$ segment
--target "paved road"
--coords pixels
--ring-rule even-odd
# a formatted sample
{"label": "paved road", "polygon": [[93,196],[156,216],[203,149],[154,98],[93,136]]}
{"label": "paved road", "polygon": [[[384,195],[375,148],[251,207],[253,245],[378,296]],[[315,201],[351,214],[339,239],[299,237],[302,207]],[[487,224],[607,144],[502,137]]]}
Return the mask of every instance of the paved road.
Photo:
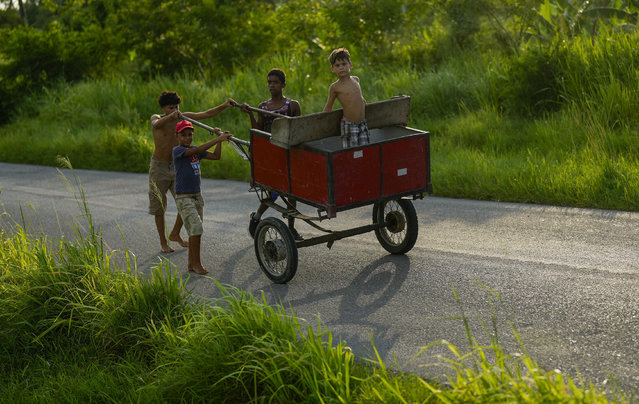
{"label": "paved road", "polygon": [[[579,374],[600,386],[618,382],[626,391],[639,389],[639,213],[472,201],[430,197],[415,202],[421,231],[416,246],[406,256],[388,256],[371,233],[337,241],[330,250],[322,245],[299,249],[299,269],[294,279],[286,285],[272,285],[260,270],[246,229],[248,213],[257,207],[257,199],[243,182],[203,180],[206,201],[202,259],[215,279],[256,294],[263,292],[268,301],[292,306],[298,316],[314,323],[318,317],[335,335],[342,338],[359,355],[371,357],[371,338],[387,364],[396,361],[399,368],[423,374],[439,375],[443,369],[424,365],[441,363],[436,356],[447,352],[437,347],[413,359],[421,347],[443,338],[462,348],[467,347],[463,323],[457,318],[462,312],[469,318],[473,335],[483,344],[489,339],[481,324],[491,327],[491,306],[496,314],[499,340],[509,353],[521,352],[510,327],[515,326],[528,352],[546,369],[559,369],[574,377]],[[79,170],[63,172],[69,180],[80,179],[94,222],[101,225],[108,248],[121,251],[126,247],[134,254],[139,270],[146,272],[163,258],[172,261],[186,280],[186,250],[176,246],[173,254],[161,254],[152,218],[147,213],[147,175]],[[56,168],[0,163],[0,211],[8,213],[0,218],[1,226],[21,219],[20,209],[32,231],[41,230],[54,237],[73,234],[70,224],[87,222]],[[371,206],[339,213],[336,218],[324,223],[334,229],[344,229],[370,223]],[[195,294],[207,297],[220,296],[210,278],[191,276],[186,284]],[[303,224],[298,227],[302,234],[312,235],[317,231]],[[168,223],[175,219],[175,205],[169,201]],[[302,207],[302,213],[314,214],[312,208]],[[459,302],[454,298],[453,287],[459,296]],[[497,299],[488,289],[500,294]]]}

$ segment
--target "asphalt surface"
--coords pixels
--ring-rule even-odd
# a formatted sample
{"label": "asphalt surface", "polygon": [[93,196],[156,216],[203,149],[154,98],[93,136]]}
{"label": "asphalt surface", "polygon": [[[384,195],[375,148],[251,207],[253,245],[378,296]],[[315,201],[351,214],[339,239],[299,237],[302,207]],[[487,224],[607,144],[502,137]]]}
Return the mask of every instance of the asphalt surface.
{"label": "asphalt surface", "polygon": [[[247,216],[259,204],[247,183],[203,179],[203,193],[206,200],[202,256],[210,277],[202,277],[186,272],[187,251],[173,242],[174,254],[161,253],[152,215],[148,215],[147,174],[57,169],[49,167],[0,163],[0,226],[6,229],[15,221],[52,238],[75,237],[74,228],[87,228],[87,219],[64,178],[73,185],[77,196],[84,192],[94,225],[100,225],[107,248],[116,252],[127,249],[139,272],[146,273],[162,260],[171,261],[194,295],[212,299],[221,296],[212,279],[264,297],[271,303],[281,303],[312,325],[319,320],[337,339],[341,338],[359,357],[372,358],[371,340],[388,366],[432,377],[441,376],[446,370],[440,355],[451,356],[442,344],[418,354],[421,348],[441,339],[448,341],[464,351],[468,346],[462,315],[469,319],[470,333],[481,344],[487,344],[495,335],[508,354],[516,355],[526,350],[545,370],[556,369],[601,387],[619,387],[632,394],[639,388],[639,213],[492,202],[484,202],[428,197],[414,202],[419,222],[419,237],[414,248],[404,256],[391,256],[382,248],[372,232],[337,241],[330,250],[324,245],[300,248],[297,275],[286,285],[272,284],[260,270],[247,229]],[[341,212],[321,224],[332,229],[346,229],[371,223],[371,206]],[[167,226],[173,224],[176,211],[174,201],[168,201]],[[303,223],[296,228],[307,237],[320,234]],[[314,209],[302,204],[300,211],[313,216]],[[515,329],[523,344],[523,349],[513,334]],[[270,210],[266,215],[279,216]]]}

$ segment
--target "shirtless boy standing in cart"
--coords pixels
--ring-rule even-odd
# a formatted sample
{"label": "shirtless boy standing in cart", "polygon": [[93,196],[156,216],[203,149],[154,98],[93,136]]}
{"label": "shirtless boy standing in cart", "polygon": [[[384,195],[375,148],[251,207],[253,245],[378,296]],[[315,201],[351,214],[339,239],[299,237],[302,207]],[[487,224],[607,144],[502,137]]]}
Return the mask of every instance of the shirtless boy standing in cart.
{"label": "shirtless boy standing in cart", "polygon": [[359,82],[359,78],[350,74],[352,68],[352,64],[349,51],[344,48],[339,48],[332,51],[329,57],[331,65],[331,70],[338,76],[338,80],[330,85],[329,92],[329,96],[324,111],[331,111],[336,98],[343,107],[343,116],[340,124],[343,147],[348,147],[366,144],[370,143],[368,127],[365,118],[365,106],[366,102],[363,97]]}
{"label": "shirtless boy standing in cart", "polygon": [[[175,250],[169,246],[165,233],[165,224],[164,215],[167,204],[167,190],[174,196],[175,173],[172,152],[173,148],[179,144],[175,135],[176,125],[179,120],[181,97],[175,91],[163,91],[157,100],[164,115],[155,114],[150,117],[154,142],[154,149],[149,168],[149,213],[155,216],[155,222],[160,240],[162,252],[168,253]],[[235,102],[231,98],[224,103],[218,106],[202,112],[185,112],[181,115],[195,120],[199,120],[214,117]],[[182,239],[180,232],[184,222],[178,212],[174,226],[169,235],[169,240],[179,243],[183,247],[188,247],[188,242]]]}
{"label": "shirtless boy standing in cart", "polygon": [[[271,98],[259,104],[258,108],[266,111],[273,112],[292,117],[301,115],[301,109],[298,102],[283,96],[283,90],[286,85],[286,74],[280,69],[275,68],[269,71],[267,77],[268,89],[271,94]],[[242,104],[241,109],[249,114],[252,128],[259,129],[270,133],[272,124],[276,117],[272,115],[258,113],[257,121],[247,104]],[[268,208],[267,203],[261,202],[256,212],[251,213],[249,220],[249,232],[252,238],[262,215]],[[288,217],[288,226],[296,240],[303,240],[294,227],[294,218]],[[297,201],[291,200],[286,202],[289,205],[295,210]],[[275,201],[279,195],[271,192],[270,198]]]}

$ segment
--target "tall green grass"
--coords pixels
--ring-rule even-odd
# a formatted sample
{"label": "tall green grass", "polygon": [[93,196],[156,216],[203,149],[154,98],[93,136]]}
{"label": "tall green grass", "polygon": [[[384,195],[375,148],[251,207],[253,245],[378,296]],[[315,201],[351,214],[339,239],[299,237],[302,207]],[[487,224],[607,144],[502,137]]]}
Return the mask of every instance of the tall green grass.
{"label": "tall green grass", "polygon": [[490,326],[485,328],[491,344],[481,345],[470,333],[469,320],[461,309],[458,318],[465,329],[469,344],[468,349],[461,349],[444,340],[426,346],[416,357],[443,343],[452,355],[440,358],[448,367],[445,379],[438,381],[396,371],[385,364],[378,355],[373,358],[356,358],[344,341],[338,341],[319,321],[314,325],[296,317],[293,308],[267,305],[266,299],[215,282],[222,297],[214,300],[200,300],[188,292],[174,265],[161,260],[147,276],[136,273],[134,260],[124,260],[124,267],[117,267],[112,259],[117,252],[106,253],[99,227],[94,226],[80,183],[65,178],[87,223],[82,229],[76,228],[75,239],[54,239],[32,232],[6,214],[0,215],[0,328],[0,397],[9,402],[206,402],[345,403],[564,402],[605,403],[627,401],[621,392],[605,393],[591,384],[573,382],[571,378],[555,371],[543,371],[529,355],[509,356],[499,344],[494,310]]}
{"label": "tall green grass", "polygon": [[281,306],[269,306],[264,299],[218,284],[222,298],[202,304],[189,295],[173,265],[162,261],[148,277],[108,267],[105,255],[97,255],[91,244],[84,241],[54,241],[27,232],[15,223],[11,230],[0,232],[0,339],[0,368],[4,376],[0,384],[0,395],[11,402],[288,402],[321,403],[496,402],[584,402],[593,403],[626,402],[621,392],[608,397],[593,385],[582,386],[560,372],[543,370],[527,355],[513,356],[506,353],[493,336],[489,345],[480,345],[470,334],[466,316],[459,317],[467,327],[470,349],[461,349],[445,341],[436,342],[424,348],[423,353],[442,343],[452,354],[439,359],[448,366],[447,377],[440,382],[394,371],[386,366],[379,356],[365,360],[355,357],[343,341],[338,341],[319,323],[312,327]]}
{"label": "tall green grass", "polygon": [[[364,95],[368,102],[383,100],[399,94],[411,95],[410,126],[431,131],[432,179],[435,195],[464,198],[539,203],[610,209],[639,210],[635,189],[639,164],[639,107],[636,93],[639,86],[639,52],[635,45],[639,40],[639,32],[632,34],[613,33],[597,39],[581,38],[554,43],[545,47],[533,43],[516,55],[463,53],[443,61],[435,67],[371,66],[354,59],[353,74],[360,76]],[[163,89],[176,89],[183,97],[182,111],[199,111],[220,104],[228,97],[254,105],[269,97],[264,76],[271,67],[281,67],[289,74],[285,95],[299,100],[304,114],[321,111],[326,100],[328,86],[335,78],[326,62],[310,59],[305,53],[272,55],[210,83],[188,77],[158,77],[148,82],[135,77],[118,76],[72,85],[62,83],[27,101],[11,123],[0,128],[0,161],[54,165],[58,155],[70,156],[78,168],[146,172],[153,147],[149,121],[151,114],[160,112],[155,99]],[[227,146],[219,163],[203,167],[204,177],[246,181],[250,178],[249,165]],[[248,139],[249,118],[238,109],[230,109],[205,123],[229,130],[240,138]],[[28,153],[15,153],[16,133],[28,148]],[[198,127],[194,143],[203,143],[210,135]]]}

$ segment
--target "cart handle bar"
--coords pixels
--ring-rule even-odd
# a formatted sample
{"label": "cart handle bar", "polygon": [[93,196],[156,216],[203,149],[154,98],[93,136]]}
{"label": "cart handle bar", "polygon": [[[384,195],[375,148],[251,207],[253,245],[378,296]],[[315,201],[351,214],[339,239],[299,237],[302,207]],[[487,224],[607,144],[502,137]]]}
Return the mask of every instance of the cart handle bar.
{"label": "cart handle bar", "polygon": [[[207,125],[200,122],[187,117],[179,113],[179,118],[191,122],[191,123],[219,136],[223,133],[221,130],[217,130]],[[250,142],[232,136],[228,139],[237,144],[240,144],[245,146],[249,146]]]}
{"label": "cart handle bar", "polygon": [[[252,111],[268,115],[271,115],[280,118],[285,117],[287,116],[278,113],[253,107],[247,105],[246,108]],[[241,108],[243,106],[235,102],[230,102],[230,105],[234,107]]]}

